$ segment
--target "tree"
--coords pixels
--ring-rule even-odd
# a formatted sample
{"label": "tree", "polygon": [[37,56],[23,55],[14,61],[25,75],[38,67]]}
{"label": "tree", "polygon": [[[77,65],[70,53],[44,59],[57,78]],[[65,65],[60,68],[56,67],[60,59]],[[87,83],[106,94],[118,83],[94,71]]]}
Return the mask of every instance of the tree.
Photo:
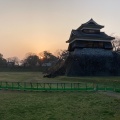
{"label": "tree", "polygon": [[40,62],[40,60],[38,56],[34,54],[29,54],[22,62],[22,63],[24,66],[28,66],[32,67],[39,66]]}
{"label": "tree", "polygon": [[57,57],[61,60],[65,60],[68,56],[69,52],[66,50],[57,50]]}
{"label": "tree", "polygon": [[42,61],[45,62],[52,62],[57,60],[57,57],[55,56],[51,53],[47,51],[42,51],[44,52],[39,53],[40,58],[42,58]]}
{"label": "tree", "polygon": [[20,59],[19,61],[18,57],[9,57],[8,59],[7,57],[7,62],[10,63],[14,64],[12,65],[14,66],[15,65],[19,65]]}
{"label": "tree", "polygon": [[0,67],[4,67],[8,64],[7,63],[6,59],[4,59],[2,54],[0,52]]}
{"label": "tree", "polygon": [[115,36],[115,40],[112,41],[113,47],[113,48],[115,51],[120,50],[120,37],[119,36]]}

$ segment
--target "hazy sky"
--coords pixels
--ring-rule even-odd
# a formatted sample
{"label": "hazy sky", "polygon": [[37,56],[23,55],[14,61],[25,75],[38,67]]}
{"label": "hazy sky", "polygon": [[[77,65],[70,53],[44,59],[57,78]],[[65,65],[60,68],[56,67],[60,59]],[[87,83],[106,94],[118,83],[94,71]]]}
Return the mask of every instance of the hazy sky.
{"label": "hazy sky", "polygon": [[30,52],[38,54],[39,53],[45,50],[47,50],[54,53],[56,50],[61,49],[67,49],[68,45],[65,41],[68,40],[71,30],[74,29],[78,28],[81,24],[86,22],[90,19],[92,18],[98,23],[102,25],[105,25],[105,28],[101,30],[104,31],[109,35],[113,34],[113,33],[118,36],[120,35],[120,0],[0,0],[0,53],[2,53],[3,54],[5,58],[16,56],[20,58],[21,60],[25,55],[25,54]]}

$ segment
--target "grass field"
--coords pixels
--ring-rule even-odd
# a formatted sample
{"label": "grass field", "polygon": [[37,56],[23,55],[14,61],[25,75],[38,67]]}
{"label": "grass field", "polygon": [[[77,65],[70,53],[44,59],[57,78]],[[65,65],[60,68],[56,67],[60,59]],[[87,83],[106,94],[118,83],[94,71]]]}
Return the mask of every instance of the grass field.
{"label": "grass field", "polygon": [[13,81],[17,82],[15,81],[19,82],[17,81],[22,82],[86,82],[97,83],[104,84],[102,83],[109,84],[120,84],[120,76],[104,77],[90,77],[92,76],[84,77],[71,77],[61,76],[53,78],[43,78],[43,74],[39,72],[0,72],[0,81],[10,81],[15,82]]}
{"label": "grass field", "polygon": [[[108,96],[105,94],[100,93],[102,92],[26,92],[1,90],[0,93],[0,120],[120,120],[120,99],[116,97]],[[112,83],[119,84],[120,82],[120,77],[80,77],[74,78],[70,77],[70,78],[64,76],[53,78],[43,78],[41,73],[37,72],[0,72],[0,81],[9,81],[30,82],[81,82],[91,82],[103,84],[103,83],[108,84],[114,84]],[[120,95],[119,92],[118,95]]]}

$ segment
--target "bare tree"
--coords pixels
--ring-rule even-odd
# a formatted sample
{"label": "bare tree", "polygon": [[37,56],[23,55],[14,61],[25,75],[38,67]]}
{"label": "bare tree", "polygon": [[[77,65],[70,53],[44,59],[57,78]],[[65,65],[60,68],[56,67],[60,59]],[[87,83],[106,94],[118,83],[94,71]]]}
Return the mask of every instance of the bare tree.
{"label": "bare tree", "polygon": [[66,50],[57,50],[56,55],[57,53],[57,57],[61,60],[65,60],[68,56],[69,52]]}
{"label": "bare tree", "polygon": [[117,51],[120,50],[120,36],[115,36],[115,40],[112,41],[113,49],[113,50]]}
{"label": "bare tree", "polygon": [[11,57],[7,58],[7,60],[8,63],[13,63],[13,65],[19,65],[20,59],[19,61],[18,57]]}
{"label": "bare tree", "polygon": [[7,64],[7,63],[6,59],[4,59],[2,54],[0,52],[0,65],[1,67],[5,67]]}

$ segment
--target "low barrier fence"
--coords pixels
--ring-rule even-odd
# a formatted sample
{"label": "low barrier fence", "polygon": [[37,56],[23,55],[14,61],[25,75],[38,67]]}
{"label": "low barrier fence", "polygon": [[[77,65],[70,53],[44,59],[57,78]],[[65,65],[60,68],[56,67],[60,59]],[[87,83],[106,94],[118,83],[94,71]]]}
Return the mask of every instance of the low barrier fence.
{"label": "low barrier fence", "polygon": [[0,82],[0,90],[4,89],[7,90],[17,90],[32,91],[99,91],[97,90],[106,91],[113,91],[120,92],[120,85],[104,85],[92,83],[36,83],[20,82]]}

